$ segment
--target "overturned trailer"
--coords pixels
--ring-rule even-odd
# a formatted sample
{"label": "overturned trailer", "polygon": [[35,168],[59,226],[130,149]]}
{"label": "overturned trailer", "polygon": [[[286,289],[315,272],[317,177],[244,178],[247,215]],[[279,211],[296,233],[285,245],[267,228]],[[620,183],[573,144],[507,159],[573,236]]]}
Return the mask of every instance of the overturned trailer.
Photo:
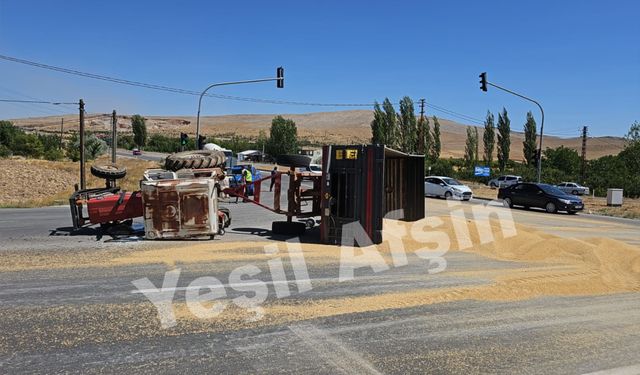
{"label": "overturned trailer", "polygon": [[321,242],[329,244],[341,244],[365,246],[371,244],[378,244],[382,242],[383,217],[408,221],[416,221],[425,217],[424,194],[424,155],[411,155],[388,148],[383,145],[341,145],[323,146],[323,173],[321,189],[321,217],[320,232]]}

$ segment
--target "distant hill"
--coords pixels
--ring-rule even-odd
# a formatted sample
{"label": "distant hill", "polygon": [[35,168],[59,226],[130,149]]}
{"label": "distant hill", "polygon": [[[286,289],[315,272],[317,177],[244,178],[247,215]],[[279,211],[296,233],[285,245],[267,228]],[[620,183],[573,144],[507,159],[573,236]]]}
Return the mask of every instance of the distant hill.
{"label": "distant hill", "polygon": [[[373,118],[372,110],[350,110],[348,111],[322,112],[302,114],[282,114],[283,117],[293,119],[298,126],[299,136],[317,144],[332,143],[368,143],[371,137],[370,124]],[[262,129],[267,133],[274,115],[248,115],[201,116],[201,133],[221,137],[236,135],[256,137]],[[441,125],[442,157],[463,157],[466,137],[466,125],[442,118],[438,118]],[[145,116],[149,133],[159,132],[170,135],[178,135],[181,131],[194,135],[196,118],[192,116]],[[619,153],[624,148],[624,140],[619,137],[593,137],[588,140],[587,158],[592,159],[606,155]],[[29,130],[48,132],[60,132],[61,117],[48,117],[13,119],[14,124]],[[88,114],[86,118],[86,130],[106,131],[111,129],[111,120],[109,115]],[[543,147],[556,147],[562,145],[580,151],[581,145],[581,137],[565,138],[544,136]],[[514,131],[511,135],[511,158],[515,160],[523,160],[522,146],[523,136],[522,132]],[[78,115],[64,115],[64,130],[69,131],[78,128]],[[130,116],[122,115],[118,117],[118,130],[126,133],[131,132]],[[480,138],[484,132],[480,127]]]}

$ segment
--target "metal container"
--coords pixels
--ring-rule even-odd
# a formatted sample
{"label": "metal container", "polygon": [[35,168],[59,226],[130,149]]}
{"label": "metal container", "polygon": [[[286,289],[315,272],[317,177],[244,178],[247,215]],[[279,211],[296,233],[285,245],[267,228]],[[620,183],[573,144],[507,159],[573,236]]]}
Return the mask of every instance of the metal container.
{"label": "metal container", "polygon": [[187,178],[183,179],[150,180],[141,182],[142,198],[144,209],[145,239],[176,239],[198,237],[212,237],[218,233],[219,227],[218,219],[217,178]]}
{"label": "metal container", "polygon": [[610,188],[608,189],[607,190],[607,206],[622,206],[623,202],[623,189],[614,188]]}
{"label": "metal container", "polygon": [[[390,212],[391,218],[409,221],[415,221],[425,217],[424,201],[424,155],[410,155],[388,148],[383,145],[358,145],[356,146],[325,146],[323,150],[323,168],[321,214],[321,242],[332,244],[342,244],[343,238],[355,238],[358,246],[381,243],[383,219]],[[351,223],[357,223],[368,237],[367,241],[359,241],[356,232],[348,233],[344,231],[360,230]]]}

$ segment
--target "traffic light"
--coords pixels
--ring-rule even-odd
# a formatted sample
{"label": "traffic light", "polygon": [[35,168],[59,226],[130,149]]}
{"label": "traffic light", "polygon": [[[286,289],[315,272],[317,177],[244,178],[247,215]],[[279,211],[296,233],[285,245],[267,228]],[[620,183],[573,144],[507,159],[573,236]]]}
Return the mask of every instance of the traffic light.
{"label": "traffic light", "polygon": [[277,88],[283,88],[284,86],[284,71],[283,67],[278,67],[277,70]]}
{"label": "traffic light", "polygon": [[182,146],[186,146],[187,144],[188,137],[187,134],[183,133],[181,133],[180,136],[180,143]]}
{"label": "traffic light", "polygon": [[199,150],[202,150],[204,146],[206,137],[202,135],[199,135],[197,142],[197,146]]}
{"label": "traffic light", "polygon": [[487,74],[488,73],[484,72],[479,75],[480,79],[480,89],[485,92],[487,91],[487,77],[486,79]]}

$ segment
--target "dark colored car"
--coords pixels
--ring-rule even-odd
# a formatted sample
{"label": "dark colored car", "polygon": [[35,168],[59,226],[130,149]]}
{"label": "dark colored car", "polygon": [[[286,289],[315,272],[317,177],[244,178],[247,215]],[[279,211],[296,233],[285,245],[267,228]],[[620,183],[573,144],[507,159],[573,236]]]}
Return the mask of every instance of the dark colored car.
{"label": "dark colored car", "polygon": [[548,184],[530,183],[520,183],[509,187],[501,188],[498,193],[498,198],[503,200],[505,207],[522,206],[526,208],[535,207],[544,208],[547,212],[552,213],[559,211],[565,211],[572,215],[584,209],[584,205],[581,199],[575,196],[567,194],[556,187]]}

